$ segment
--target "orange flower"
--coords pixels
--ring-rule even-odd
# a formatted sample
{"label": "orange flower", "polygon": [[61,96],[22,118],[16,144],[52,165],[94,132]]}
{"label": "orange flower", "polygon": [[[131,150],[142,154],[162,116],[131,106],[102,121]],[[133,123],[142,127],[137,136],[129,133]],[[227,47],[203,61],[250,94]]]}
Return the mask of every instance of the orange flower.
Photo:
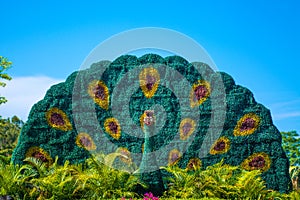
{"label": "orange flower", "polygon": [[198,82],[193,85],[190,94],[190,104],[192,108],[200,105],[207,100],[207,99],[210,95],[211,90],[208,82],[203,80],[198,80]]}
{"label": "orange flower", "polygon": [[233,134],[236,136],[244,136],[249,135],[255,132],[259,126],[260,124],[260,117],[257,115],[253,113],[247,113],[249,114],[245,114],[238,122],[234,130]]}
{"label": "orange flower", "polygon": [[180,134],[180,139],[182,140],[186,140],[192,135],[195,130],[195,128],[196,124],[194,120],[189,118],[186,118],[181,121],[179,130]]}
{"label": "orange flower", "polygon": [[76,143],[79,147],[84,148],[87,150],[95,150],[96,148],[96,146],[93,140],[90,136],[89,134],[85,133],[79,133],[76,138]]}
{"label": "orange flower", "polygon": [[150,98],[154,96],[155,92],[157,91],[160,80],[160,75],[158,71],[155,68],[151,67],[147,67],[149,68],[145,68],[139,73],[140,86],[146,98]]}
{"label": "orange flower", "polygon": [[118,148],[116,152],[121,154],[123,156],[120,156],[120,158],[123,162],[127,164],[131,164],[132,162],[131,155],[130,151],[126,148],[125,147],[121,147],[119,148]]}
{"label": "orange flower", "polygon": [[188,163],[186,168],[188,169],[186,170],[193,171],[200,169],[202,164],[200,159],[198,158],[191,158]]}
{"label": "orange flower", "polygon": [[121,135],[121,127],[117,119],[115,118],[109,118],[105,120],[104,124],[105,130],[109,135],[115,139],[119,139]]}
{"label": "orange flower", "polygon": [[169,166],[172,166],[177,164],[180,159],[181,155],[180,151],[176,149],[174,149],[169,152],[169,156],[168,160]]}
{"label": "orange flower", "polygon": [[230,146],[230,142],[228,138],[224,137],[220,137],[212,146],[212,148],[210,150],[210,154],[220,154],[225,153],[229,150]]}
{"label": "orange flower", "polygon": [[48,166],[52,164],[53,163],[53,159],[51,157],[46,151],[39,147],[35,146],[31,147],[27,150],[27,151],[25,155],[26,159],[28,157],[33,157],[38,159],[44,163],[48,164],[46,165]]}
{"label": "orange flower", "polygon": [[108,109],[109,105],[109,91],[107,87],[103,81],[99,80],[95,80],[91,82],[88,87],[88,92],[91,97],[92,97],[96,104],[97,104],[102,108],[106,110]]}
{"label": "orange flower", "polygon": [[271,159],[270,159],[269,155],[263,152],[259,153],[254,153],[254,154],[250,156],[242,162],[241,166],[246,170],[260,170],[263,172],[267,171],[270,167],[271,163]]}
{"label": "orange flower", "polygon": [[59,109],[54,107],[55,108],[52,108],[46,112],[46,118],[49,125],[53,128],[58,129],[63,131],[67,131],[72,130],[72,126],[67,116],[63,111]]}

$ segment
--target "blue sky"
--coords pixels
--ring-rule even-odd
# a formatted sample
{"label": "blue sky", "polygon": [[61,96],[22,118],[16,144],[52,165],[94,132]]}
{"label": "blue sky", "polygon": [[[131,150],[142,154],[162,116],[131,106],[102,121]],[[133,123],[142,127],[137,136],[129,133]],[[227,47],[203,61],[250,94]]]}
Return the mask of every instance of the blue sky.
{"label": "blue sky", "polygon": [[267,1],[158,1],[56,1],[7,1],[1,0],[1,12],[0,55],[7,57],[13,62],[13,66],[8,72],[14,79],[8,84],[6,89],[0,88],[0,94],[6,96],[9,101],[6,105],[0,105],[0,115],[9,117],[15,114],[26,120],[30,108],[32,104],[42,98],[50,85],[64,80],[70,74],[78,69],[88,54],[100,43],[112,36],[126,30],[144,27],[159,27],[171,29],[178,31],[192,38],[204,47],[216,64],[219,70],[226,72],[232,76],[237,83],[250,89],[254,94],[255,99],[270,109],[276,126],[282,131],[295,130],[300,133],[300,89],[299,85],[300,65],[300,22],[299,1],[281,1],[277,0]]}

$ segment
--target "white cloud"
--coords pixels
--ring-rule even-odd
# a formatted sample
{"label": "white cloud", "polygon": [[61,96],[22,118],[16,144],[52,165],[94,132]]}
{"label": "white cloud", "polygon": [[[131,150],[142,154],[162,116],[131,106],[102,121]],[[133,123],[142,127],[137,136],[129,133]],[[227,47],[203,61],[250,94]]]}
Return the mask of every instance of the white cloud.
{"label": "white cloud", "polygon": [[287,118],[296,117],[300,117],[300,112],[296,111],[294,112],[290,112],[278,114],[274,114],[274,118],[275,120],[279,120]]}
{"label": "white cloud", "polygon": [[280,108],[292,107],[297,106],[300,104],[300,99],[295,99],[297,100],[288,101],[284,102],[274,103],[270,105],[273,109]]}
{"label": "white cloud", "polygon": [[293,118],[300,117],[300,99],[296,99],[294,100],[283,102],[275,103],[271,105],[271,109],[274,113],[272,114],[275,121],[276,120],[281,120],[289,118]]}
{"label": "white cloud", "polygon": [[5,118],[7,117],[11,117],[15,115],[19,117],[23,120],[27,120],[28,115],[32,106],[36,103],[43,98],[49,88],[53,85],[63,81],[64,80],[60,80],[44,76],[35,76],[31,77],[14,77],[11,81],[7,82],[6,87],[0,89],[0,96],[5,96],[8,102],[0,106],[0,115]]}

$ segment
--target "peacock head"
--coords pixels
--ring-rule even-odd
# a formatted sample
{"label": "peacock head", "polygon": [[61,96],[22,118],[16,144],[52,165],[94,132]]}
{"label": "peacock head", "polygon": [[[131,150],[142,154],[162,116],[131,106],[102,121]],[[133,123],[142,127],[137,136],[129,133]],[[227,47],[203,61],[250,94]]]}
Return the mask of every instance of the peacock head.
{"label": "peacock head", "polygon": [[155,121],[154,112],[154,110],[145,110],[144,115],[145,116],[144,119],[144,124],[148,126],[150,126],[154,125]]}

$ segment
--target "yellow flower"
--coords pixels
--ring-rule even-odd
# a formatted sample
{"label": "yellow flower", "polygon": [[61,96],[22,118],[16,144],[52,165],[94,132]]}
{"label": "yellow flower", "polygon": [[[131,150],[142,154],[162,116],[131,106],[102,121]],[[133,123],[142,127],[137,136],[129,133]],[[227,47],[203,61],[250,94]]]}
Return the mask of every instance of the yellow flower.
{"label": "yellow flower", "polygon": [[186,168],[187,168],[188,171],[194,171],[200,169],[202,164],[201,160],[198,158],[191,158],[188,163]]}
{"label": "yellow flower", "polygon": [[95,80],[91,82],[88,87],[88,93],[95,102],[97,104],[102,108],[106,110],[108,109],[109,105],[109,91],[107,87],[103,81],[99,80]]}
{"label": "yellow flower", "polygon": [[224,137],[220,137],[212,146],[212,148],[210,150],[210,154],[220,154],[225,153],[229,150],[230,146],[230,140],[228,138]]}
{"label": "yellow flower", "polygon": [[124,147],[119,147],[121,148],[118,148],[116,152],[121,154],[123,156],[120,156],[121,161],[122,161],[127,164],[131,164],[132,162],[131,154],[129,150],[128,149]]}
{"label": "yellow flower", "polygon": [[236,136],[244,136],[249,135],[255,132],[259,126],[260,124],[260,117],[257,115],[253,113],[247,113],[249,114],[245,114],[238,122],[234,130],[233,134]]}
{"label": "yellow flower", "polygon": [[121,135],[121,127],[117,119],[113,118],[107,118],[104,123],[105,130],[109,135],[115,139],[119,139]]}
{"label": "yellow flower", "polygon": [[96,146],[93,140],[90,136],[89,134],[85,133],[79,133],[76,138],[76,143],[78,146],[87,150],[95,150],[96,148]]}
{"label": "yellow flower", "polygon": [[193,85],[190,94],[190,105],[192,108],[200,105],[207,100],[207,99],[210,95],[211,90],[210,88],[210,84],[206,81],[202,80],[198,80],[198,82]]}
{"label": "yellow flower", "polygon": [[66,113],[59,109],[54,107],[55,108],[52,108],[46,112],[46,118],[49,125],[53,128],[58,129],[63,131],[67,131],[72,130],[72,126],[66,114]]}
{"label": "yellow flower", "polygon": [[158,71],[155,68],[151,67],[147,67],[149,68],[145,68],[139,73],[140,86],[146,98],[150,98],[154,96],[155,92],[157,91],[160,80],[160,75]]}
{"label": "yellow flower", "polygon": [[47,164],[47,166],[51,165],[53,163],[53,159],[51,157],[46,151],[39,147],[35,146],[31,147],[27,150],[27,151],[25,155],[26,159],[28,157],[33,157],[38,159],[43,162]]}
{"label": "yellow flower", "polygon": [[180,138],[181,140],[185,140],[189,138],[193,133],[195,130],[195,128],[196,124],[194,120],[189,118],[186,118],[181,121],[179,130],[180,134]]}
{"label": "yellow flower", "polygon": [[267,171],[270,168],[271,164],[271,160],[268,154],[267,154],[263,152],[259,153],[254,153],[254,154],[250,156],[242,162],[241,166],[246,170],[260,170],[263,172]]}
{"label": "yellow flower", "polygon": [[180,151],[176,149],[174,149],[169,152],[168,165],[171,166],[176,165],[180,159],[181,155]]}

